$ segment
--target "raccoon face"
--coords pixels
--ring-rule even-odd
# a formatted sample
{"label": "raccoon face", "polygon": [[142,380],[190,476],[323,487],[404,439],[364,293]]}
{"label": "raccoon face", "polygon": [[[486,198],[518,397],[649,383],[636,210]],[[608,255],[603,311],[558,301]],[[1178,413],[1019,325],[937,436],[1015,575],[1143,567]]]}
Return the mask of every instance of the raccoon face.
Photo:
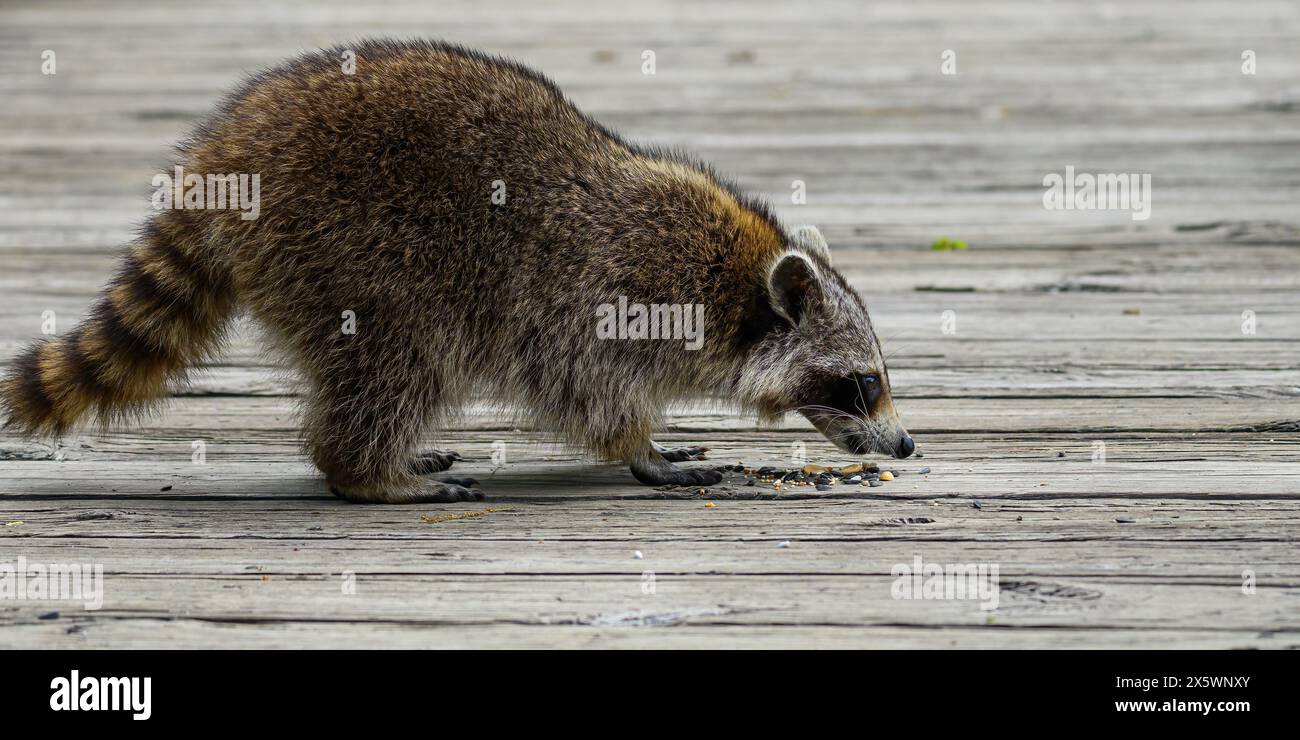
{"label": "raccoon face", "polygon": [[767,295],[777,319],[772,330],[759,343],[741,375],[741,395],[767,417],[777,417],[791,410],[801,413],[837,447],[856,456],[874,452],[903,459],[912,454],[916,446],[895,412],[889,377],[881,351],[862,299],[829,264],[829,251],[792,240],[792,248],[776,260],[769,271]]}

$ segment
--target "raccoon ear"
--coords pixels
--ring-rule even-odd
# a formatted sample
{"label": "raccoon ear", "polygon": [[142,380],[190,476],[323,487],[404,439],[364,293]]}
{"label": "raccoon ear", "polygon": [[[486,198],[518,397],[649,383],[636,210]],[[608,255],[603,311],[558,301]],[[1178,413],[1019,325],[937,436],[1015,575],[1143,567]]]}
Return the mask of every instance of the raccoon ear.
{"label": "raccoon ear", "polygon": [[823,235],[817,227],[809,224],[794,227],[788,231],[788,237],[792,243],[810,253],[817,255],[829,265],[831,261],[830,249]]}
{"label": "raccoon ear", "polygon": [[806,315],[819,291],[818,275],[813,263],[805,254],[795,251],[787,251],[775,263],[769,272],[768,289],[772,308],[796,327]]}

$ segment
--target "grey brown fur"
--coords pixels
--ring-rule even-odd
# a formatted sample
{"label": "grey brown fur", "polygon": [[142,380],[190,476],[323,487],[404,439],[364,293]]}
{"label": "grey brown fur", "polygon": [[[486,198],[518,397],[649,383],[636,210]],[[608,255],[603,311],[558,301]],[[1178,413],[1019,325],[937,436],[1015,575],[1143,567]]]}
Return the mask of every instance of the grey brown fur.
{"label": "grey brown fur", "polygon": [[[630,145],[577,111],[550,81],[519,65],[442,43],[372,41],[355,46],[356,74],[343,74],[339,50],[310,54],[249,80],[178,152],[177,162],[191,173],[258,173],[261,181],[260,217],[243,221],[237,210],[167,210],[152,217],[88,320],[68,335],[34,345],[18,358],[0,390],[11,424],[31,435],[61,434],[91,412],[105,422],[145,410],[192,366],[215,353],[229,319],[239,309],[254,316],[304,379],[305,449],[337,494],[358,502],[456,501],[482,496],[465,481],[433,480],[422,475],[451,466],[452,453],[417,455],[416,445],[478,388],[603,457],[625,460],[642,483],[705,485],[719,481],[717,471],[676,468],[670,460],[700,459],[701,450],[667,451],[651,442],[651,432],[666,404],[689,396],[718,393],[768,418],[797,409],[846,452],[909,455],[913,445],[894,412],[884,360],[862,301],[830,264],[830,254],[814,228],[787,234],[765,208],[687,157]],[[704,305],[706,340],[697,352],[678,342],[597,339],[596,307],[624,296],[639,303]],[[342,331],[346,310],[356,315],[356,333]],[[505,202],[492,201],[504,183]]]}

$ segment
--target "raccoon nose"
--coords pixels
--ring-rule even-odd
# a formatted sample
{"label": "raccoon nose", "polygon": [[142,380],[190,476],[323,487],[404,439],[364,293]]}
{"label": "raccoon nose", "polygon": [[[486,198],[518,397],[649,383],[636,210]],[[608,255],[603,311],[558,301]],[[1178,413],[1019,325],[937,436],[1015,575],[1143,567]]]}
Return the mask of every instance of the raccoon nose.
{"label": "raccoon nose", "polygon": [[896,457],[900,459],[908,457],[913,454],[915,447],[914,441],[910,436],[904,435],[901,439],[897,448]]}

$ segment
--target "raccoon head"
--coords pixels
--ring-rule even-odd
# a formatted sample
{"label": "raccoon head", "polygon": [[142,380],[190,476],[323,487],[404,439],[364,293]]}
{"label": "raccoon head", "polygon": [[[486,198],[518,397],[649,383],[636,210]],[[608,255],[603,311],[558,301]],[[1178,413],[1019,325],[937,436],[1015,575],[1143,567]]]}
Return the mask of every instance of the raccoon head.
{"label": "raccoon head", "polygon": [[890,380],[880,346],[862,299],[830,265],[829,248],[815,227],[801,227],[789,233],[788,248],[769,267],[764,291],[757,291],[774,318],[765,334],[757,341],[740,375],[739,396],[770,420],[794,410],[806,417],[824,436],[842,450],[857,455],[874,452],[904,459],[912,454],[916,446],[898,416],[893,403]]}

